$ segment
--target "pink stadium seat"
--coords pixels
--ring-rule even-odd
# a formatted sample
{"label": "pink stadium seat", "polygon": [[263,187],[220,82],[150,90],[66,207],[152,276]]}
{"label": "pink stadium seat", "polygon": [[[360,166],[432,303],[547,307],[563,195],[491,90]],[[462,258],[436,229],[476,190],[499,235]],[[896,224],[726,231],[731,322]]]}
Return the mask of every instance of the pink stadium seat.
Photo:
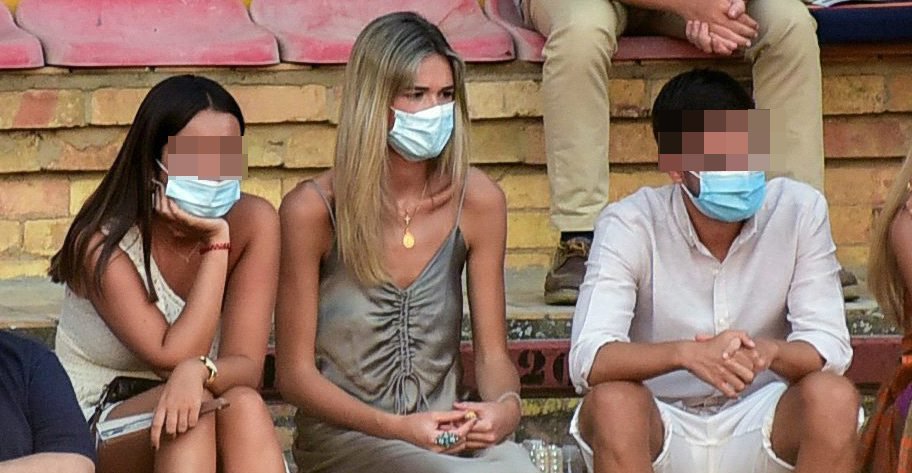
{"label": "pink stadium seat", "polygon": [[440,28],[452,46],[468,62],[486,62],[510,60],[514,58],[512,39],[508,33],[485,17],[476,0],[254,0],[250,7],[251,15],[255,22],[271,30],[278,39],[283,61],[318,64],[342,64],[347,62],[354,42],[359,32],[374,18],[396,11],[416,11]]}
{"label": "pink stadium seat", "polygon": [[22,0],[16,11],[17,22],[25,29],[39,37],[44,45],[47,64],[83,67],[106,66],[140,66],[193,65],[215,66],[232,65],[265,65],[279,63],[276,40],[268,31],[253,24],[241,0]]}
{"label": "pink stadium seat", "polygon": [[43,66],[44,62],[41,45],[37,38],[17,27],[9,10],[5,6],[0,6],[0,54],[0,69],[12,69],[35,68]]}
{"label": "pink stadium seat", "polygon": [[[658,36],[622,36],[618,41],[618,49],[612,60],[617,61],[718,58],[720,57],[704,53],[686,41],[674,38]],[[496,23],[508,30],[515,41],[518,58],[529,62],[543,62],[542,50],[546,39],[536,31],[526,28],[522,21],[520,13],[517,9],[514,0],[485,0],[485,10],[488,16]]]}

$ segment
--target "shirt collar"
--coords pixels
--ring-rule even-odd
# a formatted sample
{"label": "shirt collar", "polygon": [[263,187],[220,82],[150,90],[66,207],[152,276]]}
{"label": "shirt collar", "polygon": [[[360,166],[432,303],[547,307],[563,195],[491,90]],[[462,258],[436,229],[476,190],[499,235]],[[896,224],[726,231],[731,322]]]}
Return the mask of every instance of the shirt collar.
{"label": "shirt collar", "polygon": [[[687,243],[692,247],[703,246],[702,242],[700,242],[688,213],[683,199],[688,198],[684,193],[680,184],[672,184],[671,203],[673,218],[679,231]],[[730,253],[740,244],[756,234],[758,225],[757,220],[759,215],[764,212],[766,205],[766,197],[763,204],[756,214],[746,221],[739,234],[733,242],[729,252]]]}

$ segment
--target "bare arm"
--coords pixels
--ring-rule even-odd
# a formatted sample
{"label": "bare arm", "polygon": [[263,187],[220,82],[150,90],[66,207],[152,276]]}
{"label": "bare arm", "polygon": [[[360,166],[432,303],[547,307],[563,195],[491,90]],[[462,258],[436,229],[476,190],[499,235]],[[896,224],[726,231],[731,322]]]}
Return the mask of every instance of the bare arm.
{"label": "bare arm", "polygon": [[506,240],[506,202],[502,192],[487,176],[472,168],[468,184],[471,194],[467,199],[462,226],[469,246],[467,275],[469,304],[471,311],[476,370],[480,395],[483,400],[496,400],[503,392],[513,391],[518,392],[520,388],[518,373],[508,354],[504,286],[504,259]]}
{"label": "bare arm", "polygon": [[276,354],[277,386],[286,401],[303,409],[310,415],[338,426],[382,438],[392,438],[393,428],[397,416],[375,409],[348,394],[323,376],[316,367],[315,356],[319,291],[319,269],[323,255],[329,253],[333,237],[329,213],[317,192],[309,185],[301,185],[285,198],[279,212],[281,224],[281,256],[279,285],[276,309]]}
{"label": "bare arm", "polygon": [[[169,371],[188,358],[207,354],[213,339],[220,315],[228,264],[228,251],[210,251],[203,255],[198,272],[179,318],[173,325],[169,325],[155,304],[148,301],[145,285],[128,257],[120,249],[116,249],[102,278],[100,292],[88,288],[85,293],[107,325],[122,343],[141,359],[158,371]],[[162,198],[159,212],[205,228],[204,244],[230,242],[229,225],[223,219],[202,219],[190,216],[180,210],[170,199]],[[100,246],[87,256],[86,274],[93,274],[100,252]],[[96,235],[92,243],[97,243],[102,236]]]}
{"label": "bare arm", "polygon": [[0,462],[0,473],[93,473],[95,470],[95,465],[90,459],[82,455],[71,453],[39,453],[11,460]]}
{"label": "bare arm", "polygon": [[249,197],[236,204],[241,207],[231,214],[230,228],[237,230],[238,237],[231,240],[244,242],[238,261],[234,265],[228,279],[222,311],[222,329],[217,364],[220,374],[209,388],[216,396],[233,386],[242,385],[258,388],[262,377],[263,361],[266,353],[275,302],[279,270],[280,234],[278,217],[273,207],[267,202],[259,198]]}
{"label": "bare arm", "polygon": [[479,170],[470,169],[467,185],[467,193],[461,225],[468,247],[467,281],[475,357],[475,371],[482,403],[457,403],[456,407],[478,412],[478,422],[468,437],[469,448],[486,448],[502,440],[516,429],[522,414],[522,405],[515,396],[503,394],[511,392],[520,393],[519,375],[508,353],[503,270],[506,239],[506,203],[504,195],[498,186]]}

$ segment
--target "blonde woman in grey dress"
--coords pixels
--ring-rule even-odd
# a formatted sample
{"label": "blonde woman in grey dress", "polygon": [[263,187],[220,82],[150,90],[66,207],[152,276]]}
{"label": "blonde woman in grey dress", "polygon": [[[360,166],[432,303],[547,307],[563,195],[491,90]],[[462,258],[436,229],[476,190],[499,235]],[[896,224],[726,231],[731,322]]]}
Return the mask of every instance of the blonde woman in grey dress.
{"label": "blonde woman in grey dress", "polygon": [[[283,245],[277,311],[277,382],[285,399],[299,407],[294,452],[300,472],[373,472],[536,473],[524,449],[508,439],[521,419],[518,375],[507,353],[503,271],[507,211],[503,192],[485,174],[468,166],[468,124],[463,65],[436,27],[413,13],[394,13],[375,20],[358,36],[346,72],[334,169],[297,186],[284,200],[280,212]],[[459,351],[463,306],[462,269],[466,268],[480,403],[460,402],[461,367]]]}

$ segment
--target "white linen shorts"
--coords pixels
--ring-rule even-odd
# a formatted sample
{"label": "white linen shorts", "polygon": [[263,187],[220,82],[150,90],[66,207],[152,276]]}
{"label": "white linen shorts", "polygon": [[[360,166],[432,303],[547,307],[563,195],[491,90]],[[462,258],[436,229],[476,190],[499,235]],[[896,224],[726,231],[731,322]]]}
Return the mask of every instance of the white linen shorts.
{"label": "white linen shorts", "polygon": [[[707,414],[696,414],[670,404],[655,399],[664,427],[664,438],[662,450],[653,463],[655,473],[776,473],[793,471],[794,467],[776,456],[771,447],[771,434],[774,415],[779,400],[787,388],[786,383],[772,382],[734,404],[715,413]],[[580,447],[589,472],[593,472],[593,453],[591,448],[583,439],[579,431],[578,421],[581,402],[571,421],[570,432]]]}

